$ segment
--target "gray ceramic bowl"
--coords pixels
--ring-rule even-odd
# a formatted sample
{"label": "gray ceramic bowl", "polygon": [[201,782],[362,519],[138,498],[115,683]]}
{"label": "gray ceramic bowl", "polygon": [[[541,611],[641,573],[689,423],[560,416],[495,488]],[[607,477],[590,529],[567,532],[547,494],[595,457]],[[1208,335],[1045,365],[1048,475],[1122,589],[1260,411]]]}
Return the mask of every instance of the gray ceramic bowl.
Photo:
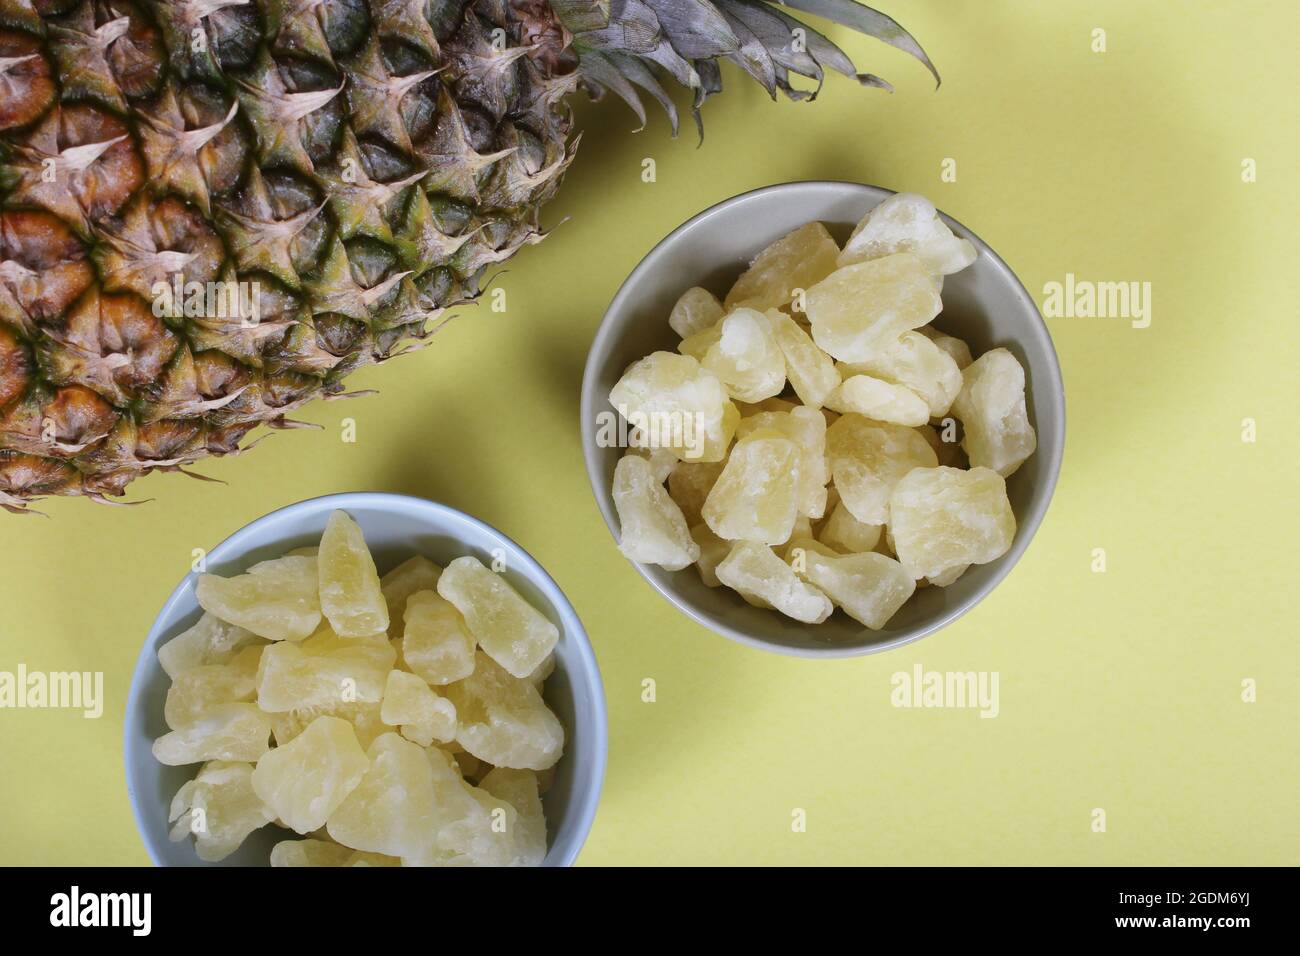
{"label": "gray ceramic bowl", "polygon": [[[1038,450],[1008,481],[1008,491],[1019,527],[1012,548],[1001,559],[971,569],[949,588],[921,588],[882,630],[873,633],[839,612],[820,625],[803,625],[774,612],[752,607],[726,588],[706,588],[693,567],[676,572],[637,563],[636,568],[663,596],[696,621],[726,637],[763,649],[804,656],[842,657],[872,653],[914,641],[949,624],[985,597],[1020,559],[1049,505],[1062,459],[1065,423],[1064,394],[1059,366],[1050,336],[1033,300],[1005,262],[966,227],[944,215],[954,232],[971,240],[980,254],[972,266],[944,280],[942,312],[933,325],[967,341],[976,355],[995,347],[1007,347],[1026,369],[1028,414],[1037,432]],[[610,491],[613,470],[624,449],[597,445],[598,413],[609,411],[608,392],[631,363],[656,350],[675,350],[678,340],[666,320],[679,294],[696,284],[722,296],[761,248],[808,221],[822,220],[842,244],[860,217],[892,193],[879,187],[817,180],[766,187],[721,202],[685,222],[654,247],[622,285],[610,305],[594,339],[585,370],[581,400],[581,427],[588,475],[602,516],[617,540],[619,526]]]}
{"label": "gray ceramic bowl", "polygon": [[[318,544],[330,512],[342,508],[360,524],[382,574],[417,551],[440,564],[470,553],[490,563],[494,549],[503,550],[509,581],[560,629],[555,671],[545,684],[545,698],[566,729],[565,753],[557,765],[554,784],[543,799],[550,843],[544,866],[572,865],[589,832],[602,786],[607,753],[607,723],[602,683],[594,654],[579,618],[556,584],[532,557],[502,533],[450,507],[413,497],[373,493],[351,493],[308,500],[271,513],[246,526],[208,553],[207,568],[228,575],[294,548]],[[170,681],[156,659],[159,646],[196,622],[201,612],[194,594],[197,575],[191,573],[179,584],[159,614],[139,655],[129,696],[125,730],[125,756],[128,791],[139,831],[155,864],[174,866],[209,866],[198,859],[190,839],[173,843],[168,838],[168,809],[174,793],[198,770],[197,766],[168,767],[156,762],[151,751],[152,741],[167,731],[162,710]],[[294,832],[270,826],[254,832],[237,852],[217,865],[268,865],[271,846],[283,839],[299,838]]]}

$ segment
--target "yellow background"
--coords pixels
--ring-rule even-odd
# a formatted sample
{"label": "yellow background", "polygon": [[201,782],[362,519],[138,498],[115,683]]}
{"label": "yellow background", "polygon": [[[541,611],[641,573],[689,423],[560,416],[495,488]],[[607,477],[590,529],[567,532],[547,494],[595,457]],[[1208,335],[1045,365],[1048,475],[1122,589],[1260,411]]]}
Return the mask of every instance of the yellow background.
{"label": "yellow background", "polygon": [[[832,29],[860,65],[897,85],[892,96],[833,77],[815,104],[772,103],[734,69],[726,69],[727,94],[708,103],[702,149],[688,122],[674,141],[661,115],[633,136],[634,117],[614,100],[578,110],[586,137],[547,222],[569,221],[508,265],[506,314],[469,310],[423,351],[352,380],[382,394],[306,411],[324,430],[276,433],[248,456],[198,466],[227,485],[156,475],[129,489],[152,502],[131,509],[46,501],[47,520],[0,516],[0,670],[103,670],[108,704],[98,722],[60,711],[0,711],[0,864],[145,864],[125,794],[120,733],[131,670],[148,627],[197,547],[210,547],[260,514],[300,499],[343,490],[389,490],[446,501],[499,527],[539,558],[567,592],[589,630],[603,670],[610,715],[609,767],[603,798],[583,864],[804,863],[1295,863],[1300,855],[1296,616],[1296,331],[1297,69],[1292,42],[1300,26],[1294,3],[877,0],[920,39],[944,76],[937,93],[919,63],[881,44]],[[1052,320],[1070,410],[1067,449],[1055,501],[1026,556],[990,598],[944,632],[903,649],[859,660],[810,662],[750,650],[715,636],[673,611],[619,555],[591,500],[578,439],[578,390],[588,343],[615,288],[658,238],[703,207],[754,186],[813,177],[847,179],[922,192],[981,235],[1008,261],[1040,303],[1043,283],[1065,277],[1153,283],[1153,325],[1136,331],[1123,320]],[[973,711],[893,709],[889,676],[920,662],[928,670],[1000,671],[1001,716],[983,721]],[[342,417],[357,419],[357,444],[340,442]],[[1092,808],[1106,809],[1108,833],[1090,832]],[[939,182],[944,157],[957,159],[957,183]],[[1090,52],[1092,28],[1107,30],[1107,53]],[[641,703],[641,680],[657,680],[658,702]],[[657,183],[641,182],[642,158],[657,160]],[[807,810],[807,833],[790,832],[794,807]],[[1258,681],[1258,702],[1240,700],[1242,679]],[[1242,443],[1242,419],[1257,420],[1258,442]],[[1242,183],[1241,161],[1257,160],[1258,182]],[[1109,570],[1092,573],[1092,549],[1105,548]]]}

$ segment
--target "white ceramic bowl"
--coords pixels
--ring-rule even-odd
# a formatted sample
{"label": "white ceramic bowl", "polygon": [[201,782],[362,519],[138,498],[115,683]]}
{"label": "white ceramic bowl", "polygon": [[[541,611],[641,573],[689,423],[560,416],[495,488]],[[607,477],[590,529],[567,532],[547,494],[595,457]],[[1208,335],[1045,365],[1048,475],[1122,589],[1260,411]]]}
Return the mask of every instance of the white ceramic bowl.
{"label": "white ceramic bowl", "polygon": [[[490,564],[493,550],[501,549],[509,582],[560,629],[555,671],[545,684],[545,699],[565,727],[566,741],[553,786],[543,798],[550,844],[544,866],[572,865],[592,825],[602,785],[607,755],[607,723],[603,689],[597,663],[580,620],[558,586],[529,554],[495,529],[450,507],[414,497],[375,493],[348,493],[312,499],[275,511],[242,528],[207,554],[207,570],[230,575],[293,548],[317,545],[331,511],[343,509],[359,523],[383,573],[417,552],[440,564],[469,553]],[[192,839],[172,843],[168,837],[168,809],[174,793],[198,770],[197,765],[168,767],[153,759],[152,741],[167,731],[162,710],[170,681],[157,660],[157,648],[194,623],[201,614],[194,592],[197,575],[192,573],[182,580],[161,610],[143,646],[134,673],[126,714],[125,759],[128,790],[139,831],[155,864],[173,866],[206,865],[195,855]],[[270,825],[252,834],[238,851],[217,865],[268,865],[270,849],[278,841],[299,835]]]}
{"label": "white ceramic bowl", "polygon": [[[645,579],[681,611],[717,633],[754,647],[802,656],[843,657],[876,652],[914,641],[951,623],[990,593],[1022,556],[1050,503],[1062,459],[1065,429],[1064,391],[1058,361],[1047,329],[1033,301],[1007,264],[974,233],[948,216],[942,217],[955,233],[972,241],[979,254],[972,266],[944,279],[943,308],[934,327],[967,340],[976,356],[998,346],[1009,348],[1026,370],[1028,415],[1037,432],[1038,451],[1009,478],[1006,486],[1019,525],[1011,550],[995,561],[971,569],[951,586],[921,588],[881,631],[871,631],[839,612],[820,625],[802,625],[775,612],[750,606],[730,589],[705,587],[694,566],[673,573],[652,565],[634,564]],[[705,210],[677,228],[651,250],[618,290],[593,341],[584,375],[581,400],[581,428],[588,475],[599,509],[616,540],[620,529],[611,494],[612,473],[624,449],[597,444],[598,414],[612,411],[607,395],[629,364],[656,350],[675,350],[679,340],[666,322],[674,302],[689,286],[701,285],[721,297],[759,251],[781,236],[812,220],[823,221],[842,245],[855,223],[892,192],[878,187],[842,182],[814,181],[770,186],[734,197]]]}

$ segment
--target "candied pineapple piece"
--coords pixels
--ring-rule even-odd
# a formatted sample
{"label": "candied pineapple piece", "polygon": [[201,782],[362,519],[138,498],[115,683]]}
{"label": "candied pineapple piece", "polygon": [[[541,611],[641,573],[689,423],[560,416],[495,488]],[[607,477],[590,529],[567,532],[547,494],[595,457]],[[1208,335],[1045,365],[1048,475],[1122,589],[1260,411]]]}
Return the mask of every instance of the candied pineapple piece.
{"label": "candied pineapple piece", "polygon": [[779,545],[789,539],[798,513],[801,451],[797,444],[773,429],[756,431],[737,443],[716,483],[709,493],[702,510],[705,522],[719,537],[731,540],[750,540]]}
{"label": "candied pineapple piece", "polygon": [[438,812],[433,770],[423,748],[393,733],[386,733],[373,742],[364,756],[366,766],[356,785],[329,811],[326,829],[332,839],[347,847],[396,857],[421,856],[431,853],[436,847]]}
{"label": "candied pineapple piece", "polygon": [[342,637],[362,637],[388,631],[389,616],[378,573],[360,528],[346,512],[336,510],[330,515],[322,538],[318,560],[320,603],[322,611],[335,633]]}
{"label": "candied pineapple piece", "polygon": [[341,718],[321,715],[291,741],[268,752],[259,759],[252,775],[252,785],[257,795],[284,825],[303,835],[318,830],[362,780],[370,764],[357,739],[352,725]]}
{"label": "candied pineapple piece", "polygon": [[791,301],[795,289],[806,289],[818,282],[835,269],[840,249],[821,222],[812,222],[798,228],[774,242],[759,253],[729,291],[724,301],[724,308],[729,311],[742,306],[760,310],[779,307]]}
{"label": "candied pineapple piece", "polygon": [[436,811],[434,823],[435,842],[432,848],[422,853],[403,857],[403,866],[505,866],[514,863],[518,852],[513,835],[518,825],[518,812],[514,806],[468,783],[461,778],[450,755],[437,748],[428,748],[425,752],[433,777],[436,800]]}
{"label": "candied pineapple piece", "polygon": [[275,867],[344,867],[356,851],[342,845],[328,841],[309,838],[300,840],[284,840],[275,844],[270,853],[270,866]]}
{"label": "candied pineapple piece", "polygon": [[671,571],[682,570],[699,557],[698,549],[691,538],[682,512],[669,493],[655,478],[648,463],[643,459],[625,456],[616,466],[612,488],[612,497],[619,517],[620,527],[619,548],[626,557],[636,562],[657,564]]}
{"label": "candied pineapple piece", "polygon": [[[721,382],[692,356],[660,351],[633,363],[611,390],[609,402],[633,428],[651,437],[642,445],[671,449],[680,459],[718,461],[724,457],[738,414]],[[733,420],[728,432],[728,417]]]}
{"label": "candied pineapple piece", "polygon": [[826,485],[830,478],[826,454],[826,421],[819,411],[800,406],[794,406],[787,412],[771,411],[759,412],[741,421],[737,429],[737,437],[742,440],[757,431],[767,429],[775,430],[796,443],[800,451],[798,494],[798,510],[800,515],[819,520],[824,514],[827,497]]}
{"label": "candied pineapple piece", "polygon": [[691,357],[702,364],[709,350],[720,340],[722,329],[721,317],[713,324],[700,330],[685,338],[678,345],[678,351],[683,355]]}
{"label": "candied pineapple piece", "polygon": [[805,302],[814,340],[819,347],[836,359],[846,362],[861,362],[870,359],[872,354],[907,331],[925,325],[939,313],[942,305],[935,283],[920,259],[908,252],[840,268],[806,292]]}
{"label": "candied pineapple piece", "polygon": [[930,584],[935,586],[944,587],[948,586],[955,582],[970,566],[962,564],[954,566],[938,575],[925,579]]}
{"label": "candied pineapple piece", "polygon": [[693,287],[685,291],[673,307],[669,319],[669,325],[680,338],[685,339],[716,324],[723,316],[723,307],[715,295],[700,287]]}
{"label": "candied pineapple piece", "polygon": [[347,721],[353,726],[359,744],[364,749],[380,735],[390,731],[390,727],[384,724],[380,717],[381,705],[376,701],[350,701],[324,706],[320,705],[267,714],[277,746],[282,746],[296,737],[319,716],[333,716]]}
{"label": "candied pineapple piece", "polygon": [[386,725],[399,727],[402,736],[422,747],[430,746],[435,740],[445,743],[455,739],[456,723],[456,711],[451,701],[433,691],[419,676],[394,669],[388,676],[381,709],[381,718]]}
{"label": "candied pineapple piece", "polygon": [[464,619],[467,630],[475,639],[481,651],[515,677],[527,677],[554,649],[560,636],[557,627],[527,601],[499,574],[493,572],[473,556],[462,556],[448,564],[439,583],[439,594],[455,606]]}
{"label": "candied pineapple piece", "polygon": [[886,556],[874,552],[842,555],[829,554],[824,550],[811,545],[798,550],[792,549],[790,555],[791,565],[798,576],[815,586],[852,618],[872,630],[880,630],[915,591],[915,580],[900,563]]}
{"label": "candied pineapple piece", "polygon": [[904,252],[916,254],[935,275],[951,274],[965,268],[975,261],[978,253],[972,243],[955,235],[943,221],[930,201],[917,194],[898,193],[882,201],[859,222],[838,259],[838,265],[842,266]]}
{"label": "candied pineapple piece", "polygon": [[442,569],[424,556],[416,555],[383,576],[380,580],[381,591],[389,614],[389,637],[400,640],[404,632],[404,613],[408,597],[420,591],[434,591]]}
{"label": "candied pineapple piece", "polygon": [[770,310],[766,313],[772,325],[773,335],[785,360],[787,377],[796,394],[805,405],[813,409],[822,408],[827,396],[840,382],[840,375],[831,357],[821,350],[806,331],[789,316],[777,310]]}
{"label": "candied pineapple piece", "polygon": [[668,476],[668,491],[670,496],[680,509],[688,525],[698,524],[701,520],[701,510],[709,492],[722,472],[723,462],[678,462]]}
{"label": "candied pineapple piece", "polygon": [[179,730],[174,730],[157,739],[152,746],[153,755],[160,763],[173,766],[216,760],[240,762],[257,760],[267,752],[271,728],[267,717],[255,705],[248,703],[217,704],[208,708],[200,719]]}
{"label": "candied pineapple piece", "polygon": [[956,566],[986,563],[1000,557],[1011,547],[1016,529],[1016,521],[1006,492],[1005,481],[996,471],[978,466],[968,471],[946,467],[913,470],[896,483],[890,501],[890,529],[898,558],[914,578],[939,578]]}
{"label": "candied pineapple piece", "polygon": [[513,828],[508,834],[513,848],[511,866],[540,866],[547,852],[547,834],[537,775],[534,771],[504,768],[494,768],[481,779],[479,787],[496,798],[514,807],[517,813]]}
{"label": "candied pineapple piece", "polygon": [[886,345],[866,360],[841,369],[842,374],[864,374],[907,388],[925,400],[928,408],[927,420],[945,415],[962,386],[961,370],[949,355],[934,342],[918,332],[908,331],[893,342]]}
{"label": "candied pineapple piece", "polygon": [[466,627],[464,620],[455,606],[432,590],[415,592],[406,601],[404,633],[401,643],[402,658],[407,668],[430,685],[443,685],[462,679],[471,673],[474,665],[475,640]]}
{"label": "candied pineapple piece", "polygon": [[1010,476],[1036,450],[1036,434],[1028,419],[1025,395],[1025,375],[1022,366],[1008,350],[999,348],[985,353],[963,371],[963,386],[952,406],[952,412],[962,422],[964,434],[962,445],[972,466],[990,468],[1004,477]]}
{"label": "candied pineapple piece", "polygon": [[827,429],[827,445],[833,480],[842,502],[855,519],[865,524],[887,524],[889,497],[896,481],[913,468],[937,466],[937,458],[924,436],[914,429],[869,420],[859,415],[845,414]]}
{"label": "candied pineapple piece", "polygon": [[861,553],[873,551],[879,542],[883,528],[878,524],[865,524],[855,518],[841,501],[835,506],[817,538],[823,543],[843,553]]}
{"label": "candied pineapple piece", "polygon": [[839,386],[827,396],[826,406],[841,413],[855,413],[878,421],[908,426],[915,426],[927,423],[930,416],[926,401],[908,388],[862,374],[853,374],[846,377]]}
{"label": "candied pineapple piece", "polygon": [[236,851],[249,834],[273,821],[274,815],[257,796],[250,783],[254,765],[246,762],[211,761],[205,764],[194,779],[185,783],[175,796],[170,807],[169,821],[174,822],[169,838],[176,843],[193,833],[197,857],[206,862],[220,861]]}
{"label": "candied pineapple piece", "polygon": [[272,641],[300,641],[314,632],[321,619],[318,585],[317,559],[303,556],[290,556],[258,563],[243,574],[227,578],[207,573],[200,575],[196,587],[196,598],[204,610],[229,623]]}
{"label": "candied pineapple piece", "polygon": [[158,660],[166,673],[172,680],[184,671],[194,667],[229,663],[240,650],[249,645],[264,645],[266,640],[240,627],[229,624],[210,613],[205,612],[195,625],[164,644],[158,649]]}
{"label": "candied pineapple piece", "polygon": [[626,449],[625,456],[633,456],[642,458],[646,460],[656,481],[662,484],[668,477],[674,467],[680,460],[672,450],[664,448],[650,448],[633,446]]}
{"label": "candied pineapple piece", "polygon": [[301,840],[287,840],[279,842],[271,849],[270,862],[272,867],[370,867],[374,866],[395,867],[402,865],[400,859],[380,854],[354,850],[331,841],[310,838]]}
{"label": "candied pineapple piece", "polygon": [[327,707],[351,701],[381,701],[386,676],[396,659],[396,651],[387,640],[361,640],[338,637],[326,626],[300,645],[284,643],[272,645],[263,651],[257,677],[257,704],[265,712],[281,712],[310,707]]}
{"label": "candied pineapple piece", "polygon": [[552,766],[560,757],[564,741],[563,727],[531,683],[513,677],[490,657],[480,652],[477,657],[475,670],[469,677],[446,688],[446,694],[455,706],[458,719],[456,740],[466,751],[494,766],[539,770]]}
{"label": "candied pineapple piece", "polygon": [[717,377],[723,384],[732,398],[752,404],[775,396],[785,388],[787,363],[772,331],[770,320],[761,312],[745,307],[728,313],[720,322],[718,340],[709,347],[702,361],[703,368]]}
{"label": "candied pineapple piece", "polygon": [[927,325],[916,330],[928,338],[949,356],[960,369],[964,370],[972,361],[972,355],[968,344],[959,338],[940,332],[931,325]]}
{"label": "candied pineapple piece", "polygon": [[262,646],[251,646],[240,652],[227,664],[214,664],[192,667],[177,675],[167,693],[164,709],[164,718],[169,728],[178,729],[189,725],[200,719],[215,705],[251,701],[255,695],[256,685],[255,680]]}
{"label": "candied pineapple piece", "polygon": [[695,564],[705,586],[713,588],[722,586],[716,574],[716,567],[730,552],[734,543],[720,538],[704,523],[702,522],[690,528],[691,536],[700,548],[700,556]]}
{"label": "candied pineapple piece", "polygon": [[716,567],[716,575],[720,581],[735,590],[750,603],[760,607],[774,608],[787,616],[804,623],[821,623],[834,611],[831,602],[825,594],[801,580],[788,565],[767,546],[755,542],[743,541],[737,543],[725,560]]}

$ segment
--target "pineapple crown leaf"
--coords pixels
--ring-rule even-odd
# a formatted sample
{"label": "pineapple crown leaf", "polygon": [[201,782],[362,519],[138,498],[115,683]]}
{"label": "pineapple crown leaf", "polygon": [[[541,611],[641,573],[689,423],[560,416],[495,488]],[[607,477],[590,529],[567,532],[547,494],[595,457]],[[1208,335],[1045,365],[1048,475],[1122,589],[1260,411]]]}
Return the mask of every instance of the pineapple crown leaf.
{"label": "pineapple crown leaf", "polygon": [[[692,112],[703,142],[701,107],[705,100],[723,89],[719,61],[725,59],[736,63],[774,98],[778,90],[793,100],[813,100],[821,88],[827,68],[853,78],[862,86],[892,91],[892,85],[874,74],[858,72],[850,57],[823,34],[781,8],[788,8],[829,20],[885,42],[919,59],[940,83],[938,71],[916,40],[892,18],[853,0],[610,0],[596,4],[579,0],[552,0],[552,9],[570,31],[584,81],[594,94],[611,91],[630,106],[644,129],[646,115],[637,87],[658,101],[668,115],[674,137],[678,131],[678,111],[656,75],[655,66],[695,93]],[[809,91],[790,84],[791,73],[814,80],[817,86]]]}

